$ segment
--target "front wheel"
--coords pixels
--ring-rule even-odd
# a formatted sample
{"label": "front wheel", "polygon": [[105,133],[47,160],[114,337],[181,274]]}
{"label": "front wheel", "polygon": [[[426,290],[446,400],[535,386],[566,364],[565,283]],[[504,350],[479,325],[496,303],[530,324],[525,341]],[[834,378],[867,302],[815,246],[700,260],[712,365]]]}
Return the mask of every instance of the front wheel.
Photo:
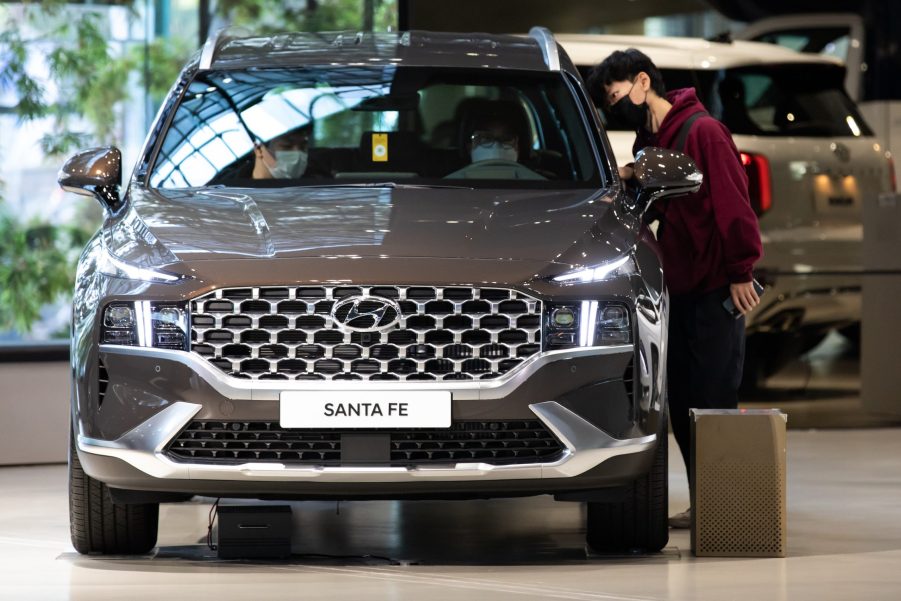
{"label": "front wheel", "polygon": [[663,549],[668,541],[669,534],[667,517],[668,507],[668,441],[665,433],[659,437],[652,467],[647,474],[639,478],[629,485],[623,500],[614,503],[604,502],[587,502],[586,542],[592,550],[599,553],[620,553],[657,552]]}
{"label": "front wheel", "polygon": [[70,441],[68,469],[70,529],[72,544],[80,554],[142,554],[151,550],[156,544],[158,529],[159,503],[129,505],[113,503],[108,487],[103,483],[89,476],[83,471],[75,448],[74,435],[70,433]]}

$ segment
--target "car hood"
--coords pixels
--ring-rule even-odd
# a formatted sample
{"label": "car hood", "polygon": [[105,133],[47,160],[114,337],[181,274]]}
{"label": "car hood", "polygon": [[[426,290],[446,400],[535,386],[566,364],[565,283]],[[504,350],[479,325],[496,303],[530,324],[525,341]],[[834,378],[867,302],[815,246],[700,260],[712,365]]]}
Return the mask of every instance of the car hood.
{"label": "car hood", "polygon": [[352,258],[505,260],[573,267],[622,255],[630,234],[614,213],[612,195],[598,190],[484,190],[427,188],[349,187],[246,189],[152,190],[136,187],[129,192],[129,208],[125,216],[109,226],[107,238],[110,251],[127,261],[157,264],[250,258]]}

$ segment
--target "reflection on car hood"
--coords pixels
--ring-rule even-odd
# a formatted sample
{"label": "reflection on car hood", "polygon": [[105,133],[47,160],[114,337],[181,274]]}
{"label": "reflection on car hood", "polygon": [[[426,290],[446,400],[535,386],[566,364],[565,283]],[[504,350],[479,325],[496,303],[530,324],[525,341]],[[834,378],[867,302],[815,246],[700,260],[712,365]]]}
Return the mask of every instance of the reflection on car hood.
{"label": "reflection on car hood", "polygon": [[[130,191],[130,207],[161,246],[180,260],[188,262],[234,258],[280,258],[303,257],[320,258],[365,257],[521,260],[573,264],[589,254],[575,249],[586,244],[603,249],[606,242],[612,257],[620,252],[606,238],[619,222],[610,218],[610,197],[593,190],[502,190],[374,188],[287,188],[259,189],[149,190],[136,187]],[[599,230],[597,224],[602,219],[611,226]],[[604,260],[592,252],[592,261]],[[621,231],[614,238],[622,241]]]}

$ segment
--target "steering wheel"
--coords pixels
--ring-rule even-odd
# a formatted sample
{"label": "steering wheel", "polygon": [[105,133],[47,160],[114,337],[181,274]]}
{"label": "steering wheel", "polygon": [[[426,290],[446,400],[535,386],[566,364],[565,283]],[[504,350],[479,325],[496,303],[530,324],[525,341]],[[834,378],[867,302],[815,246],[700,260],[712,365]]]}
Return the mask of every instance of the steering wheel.
{"label": "steering wheel", "polygon": [[547,178],[539,173],[527,167],[516,161],[512,161],[504,159],[489,159],[472,163],[447,176],[450,177],[471,177],[480,170],[485,169],[509,169],[511,172],[511,179],[523,179],[542,180]]}

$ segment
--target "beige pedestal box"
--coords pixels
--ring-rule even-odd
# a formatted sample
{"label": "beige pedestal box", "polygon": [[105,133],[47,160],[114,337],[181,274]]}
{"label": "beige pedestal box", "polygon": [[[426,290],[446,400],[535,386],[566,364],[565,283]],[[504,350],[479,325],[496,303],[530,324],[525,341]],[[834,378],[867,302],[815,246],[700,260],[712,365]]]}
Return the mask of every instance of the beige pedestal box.
{"label": "beige pedestal box", "polygon": [[693,510],[691,541],[693,552],[698,556],[784,557],[786,552],[786,415],[777,410],[705,410],[693,409],[691,419],[693,454],[691,477],[693,482],[691,503]]}

